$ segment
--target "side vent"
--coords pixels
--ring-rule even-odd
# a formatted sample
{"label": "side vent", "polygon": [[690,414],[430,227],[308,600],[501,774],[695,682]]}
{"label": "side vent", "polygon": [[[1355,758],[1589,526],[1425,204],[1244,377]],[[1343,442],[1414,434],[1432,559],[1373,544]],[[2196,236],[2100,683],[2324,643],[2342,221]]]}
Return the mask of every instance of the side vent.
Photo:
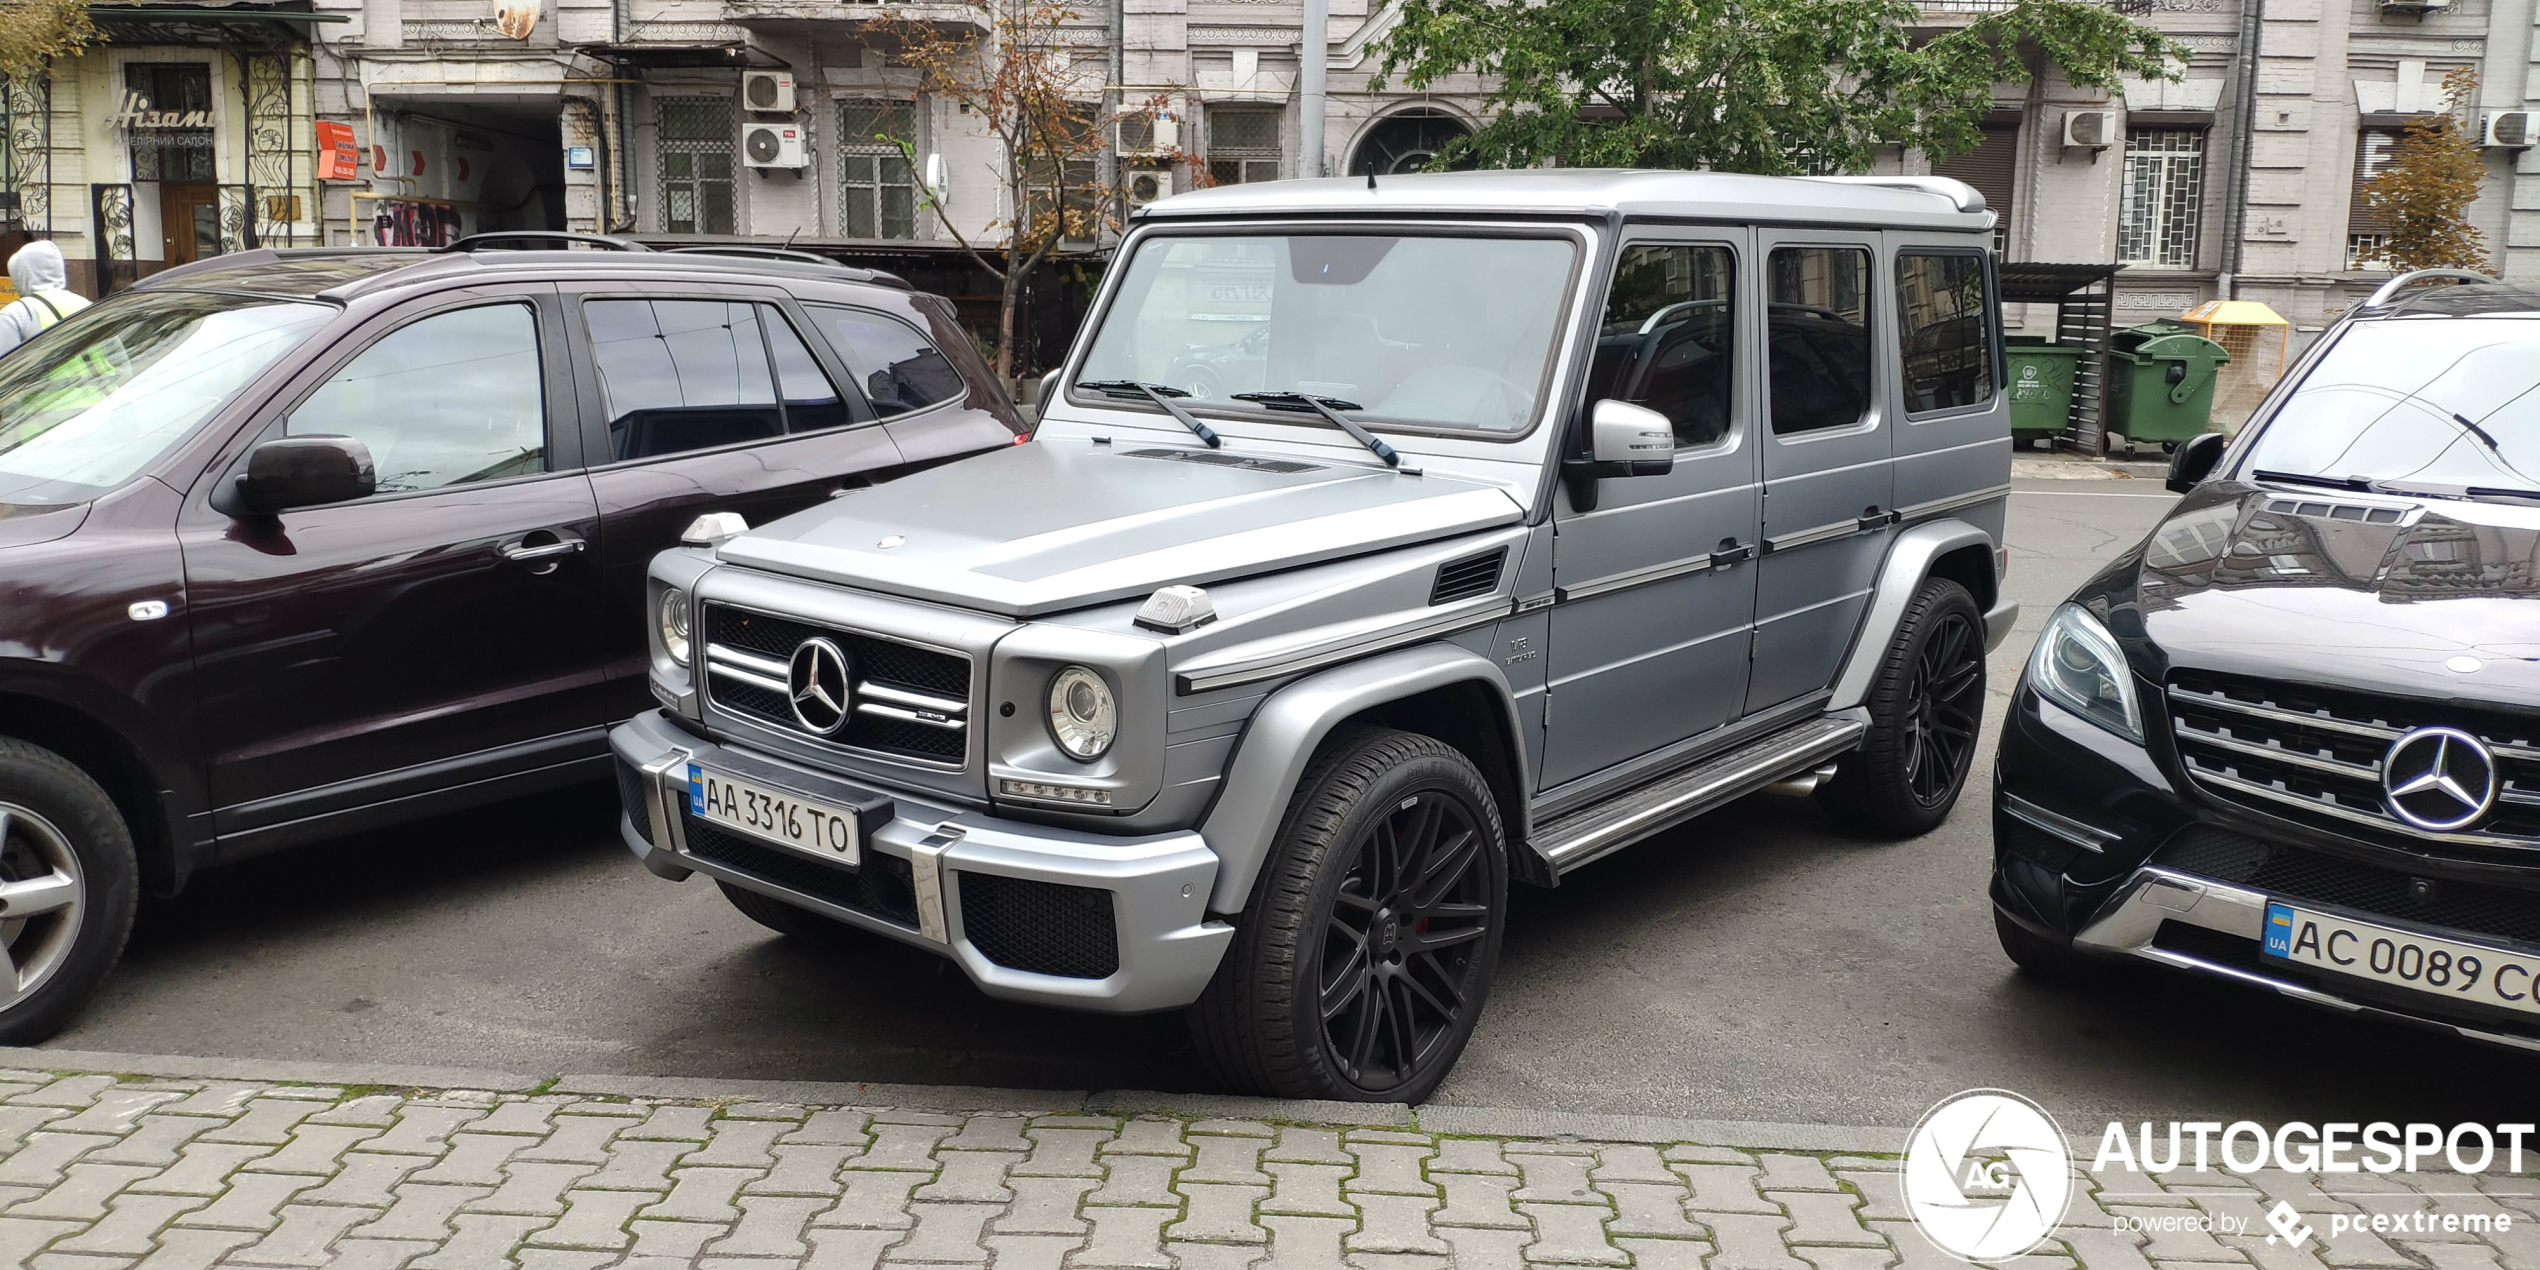
{"label": "side vent", "polygon": [[1500,548],[1443,564],[1438,569],[1429,602],[1432,607],[1488,594],[1496,588],[1507,554],[1507,547]]}

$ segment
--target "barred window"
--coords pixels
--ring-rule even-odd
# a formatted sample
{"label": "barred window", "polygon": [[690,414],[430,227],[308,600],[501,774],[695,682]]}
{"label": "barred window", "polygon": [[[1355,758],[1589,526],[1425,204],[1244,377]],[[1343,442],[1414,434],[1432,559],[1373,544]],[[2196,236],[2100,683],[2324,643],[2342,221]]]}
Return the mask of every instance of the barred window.
{"label": "barred window", "polygon": [[2118,256],[2121,262],[2167,268],[2194,268],[2197,260],[2206,133],[2203,129],[2129,129],[2125,152]]}
{"label": "barred window", "polygon": [[1211,107],[1208,113],[1208,171],[1213,182],[1222,185],[1279,180],[1282,156],[1279,139],[1279,112],[1276,108],[1236,107]]}
{"label": "barred window", "polygon": [[838,102],[842,224],[845,235],[854,238],[910,239],[916,237],[917,208],[916,183],[905,151],[898,143],[915,144],[915,103],[902,100],[849,99]]}
{"label": "barred window", "polygon": [[661,233],[730,234],[736,232],[734,177],[735,125],[731,101],[719,98],[692,97],[663,100],[658,107],[658,153],[661,188]]}
{"label": "barred window", "polygon": [[2402,133],[2391,128],[2365,128],[2359,132],[2351,199],[2346,268],[2353,270],[2387,270],[2392,267],[2386,258],[2389,232],[2394,226],[2369,206],[2364,189],[2390,165]]}
{"label": "barred window", "polygon": [[1101,217],[1102,200],[1095,155],[1105,142],[1099,119],[1095,111],[1079,108],[1047,123],[1052,132],[1046,139],[1063,157],[1054,162],[1037,148],[1028,169],[1028,222],[1036,236],[1047,231],[1054,219],[1064,242],[1089,242],[1095,238]]}

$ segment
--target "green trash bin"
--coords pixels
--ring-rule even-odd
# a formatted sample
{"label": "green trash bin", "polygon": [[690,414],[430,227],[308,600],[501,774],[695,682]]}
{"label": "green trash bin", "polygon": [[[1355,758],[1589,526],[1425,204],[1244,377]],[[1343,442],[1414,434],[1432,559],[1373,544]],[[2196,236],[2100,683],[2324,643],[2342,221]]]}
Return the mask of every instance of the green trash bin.
{"label": "green trash bin", "polygon": [[2219,368],[2230,361],[2229,353],[2219,344],[2194,333],[2185,325],[2164,320],[2129,328],[2113,336],[2110,363],[2109,415],[2105,428],[2133,443],[2157,442],[2166,447],[2209,430]]}
{"label": "green trash bin", "polygon": [[2067,426],[2077,367],[2086,350],[2082,346],[2050,343],[2042,337],[2014,336],[2006,338],[2009,407],[2014,440],[2023,441],[2062,434]]}

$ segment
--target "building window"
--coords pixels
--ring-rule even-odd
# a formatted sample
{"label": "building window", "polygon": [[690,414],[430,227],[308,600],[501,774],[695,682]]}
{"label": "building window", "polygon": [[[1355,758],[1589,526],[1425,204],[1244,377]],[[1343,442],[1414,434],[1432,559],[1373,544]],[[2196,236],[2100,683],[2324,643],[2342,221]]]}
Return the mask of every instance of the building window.
{"label": "building window", "polygon": [[1230,107],[1211,107],[1208,113],[1208,171],[1213,184],[1226,185],[1278,180],[1281,172],[1278,108]]}
{"label": "building window", "polygon": [[213,96],[209,63],[128,62],[125,66],[126,109],[156,121],[152,125],[128,127],[134,182],[198,183],[216,181],[212,122]]}
{"label": "building window", "polygon": [[1057,216],[1063,242],[1077,243],[1095,240],[1103,197],[1098,178],[1097,155],[1107,142],[1096,111],[1079,108],[1055,125],[1050,147],[1063,156],[1055,162],[1036,148],[1027,174],[1030,201],[1029,218],[1035,236],[1046,232],[1050,217]]}
{"label": "building window", "polygon": [[1984,125],[1978,144],[1970,151],[1933,163],[1933,174],[1965,182],[1984,196],[1987,207],[1997,215],[1992,244],[1997,255],[2006,254],[2012,217],[2019,128],[2015,125]]}
{"label": "building window", "polygon": [[[908,160],[915,141],[913,102],[851,98],[839,102],[842,230],[850,238],[910,239],[916,237],[916,185]],[[909,143],[911,150],[902,150],[900,143]]]}
{"label": "building window", "polygon": [[2352,194],[2345,266],[2350,270],[2390,270],[2386,255],[2390,223],[2370,208],[2365,196],[2366,186],[2387,168],[2395,154],[2401,133],[2396,129],[2366,128],[2359,135]]}
{"label": "building window", "polygon": [[717,98],[675,98],[658,104],[658,147],[661,188],[661,233],[731,234],[736,232],[734,177],[734,119],[731,101]]}
{"label": "building window", "polygon": [[2183,269],[2196,267],[2206,135],[2203,129],[2129,129],[2125,149],[2118,259],[2123,263]]}

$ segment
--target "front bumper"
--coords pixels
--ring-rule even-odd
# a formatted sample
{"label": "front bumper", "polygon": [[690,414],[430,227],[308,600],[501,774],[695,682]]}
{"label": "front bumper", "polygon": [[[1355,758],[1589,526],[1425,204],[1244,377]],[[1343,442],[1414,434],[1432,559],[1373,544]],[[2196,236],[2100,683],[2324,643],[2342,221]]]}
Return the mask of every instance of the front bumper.
{"label": "front bumper", "polygon": [[[2473,1040],[2540,1052],[2540,1037],[2488,1029],[2468,1022],[2357,999],[2271,971],[2267,964],[2232,964],[2232,954],[2199,950],[2195,941],[2163,937],[2163,923],[2176,923],[2249,941],[2253,949],[2263,941],[2267,893],[2156,866],[2144,866],[2121,887],[2116,897],[2072,939],[2075,951],[2094,955],[2132,957],[2183,970],[2231,979],[2274,990],[2286,997],[2350,1014],[2449,1030]],[[2373,920],[2392,924],[2394,919],[2376,915]]]}
{"label": "front bumper", "polygon": [[[991,996],[1090,1011],[1132,1013],[1183,1007],[1199,997],[1226,951],[1234,929],[1205,913],[1219,861],[1196,832],[1110,838],[1009,820],[892,790],[891,818],[866,829],[863,869],[852,870],[714,829],[687,813],[687,766],[692,760],[713,764],[728,751],[653,714],[640,715],[610,733],[626,807],[620,835],[645,867],[664,877],[708,876],[945,956]],[[734,749],[727,752],[752,768],[782,770],[787,783],[812,797],[848,783],[757,752]],[[1044,972],[1059,962],[1072,973]]]}

